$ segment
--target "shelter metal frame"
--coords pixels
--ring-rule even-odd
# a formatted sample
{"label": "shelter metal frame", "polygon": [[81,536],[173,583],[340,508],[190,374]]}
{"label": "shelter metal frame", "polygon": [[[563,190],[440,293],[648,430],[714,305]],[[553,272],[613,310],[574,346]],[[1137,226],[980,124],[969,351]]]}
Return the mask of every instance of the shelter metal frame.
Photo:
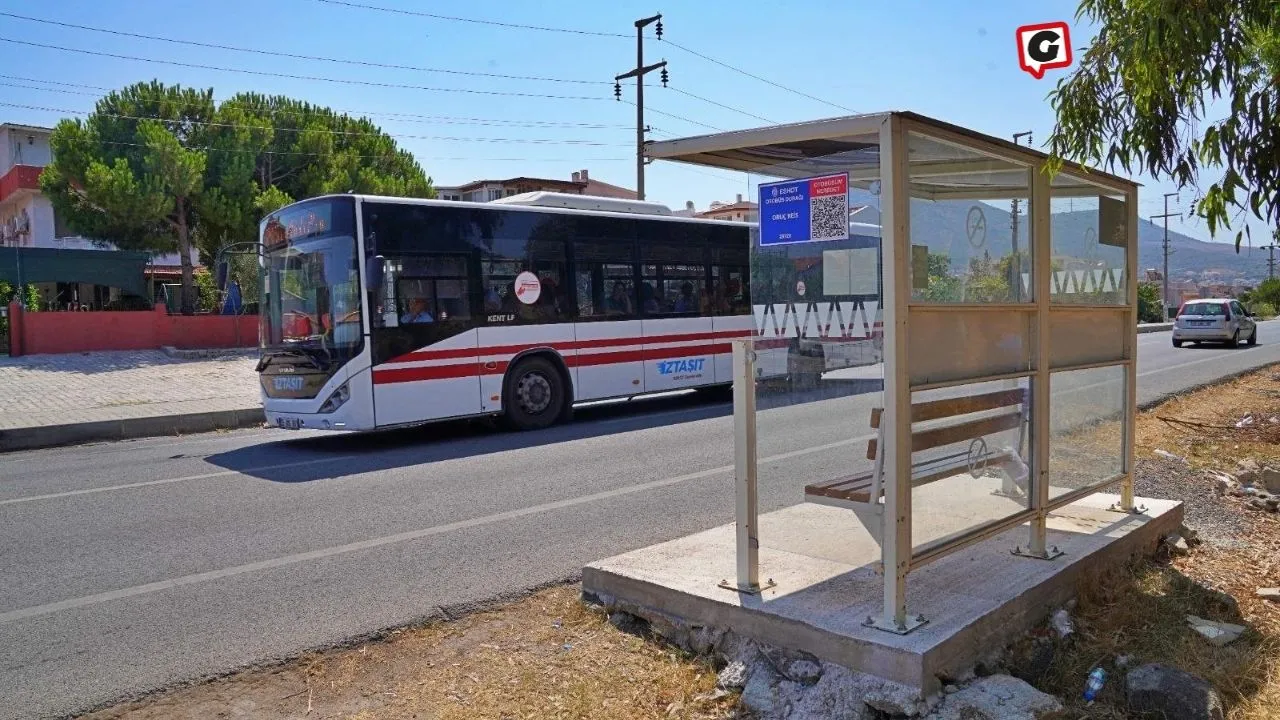
{"label": "shelter metal frame", "polygon": [[[912,570],[1025,523],[1029,526],[1027,543],[1016,550],[1017,555],[1048,560],[1058,554],[1047,543],[1047,517],[1053,510],[1119,484],[1118,511],[1133,512],[1134,422],[1136,413],[1137,285],[1137,183],[1065,161],[1052,176],[1048,154],[914,113],[885,112],[648,143],[647,157],[773,177],[798,179],[833,172],[848,172],[851,186],[879,191],[881,219],[884,398],[882,469],[884,479],[883,532],[880,541],[884,587],[882,616],[872,624],[894,632],[908,632],[925,620],[907,613],[905,580]],[[1023,380],[1030,389],[1031,462],[1026,509],[912,548],[912,393],[995,380]],[[938,304],[912,301],[911,199],[936,200],[1025,200],[1030,214],[1030,301]],[[1054,373],[1122,368],[1121,472],[1050,497],[1051,386]],[[1115,304],[1054,302],[1050,200],[1104,196],[1123,200],[1123,301]],[[912,327],[931,317],[979,324],[993,322],[1012,313],[1026,318],[1030,328],[1027,361],[1023,367],[938,377],[913,377],[908,348]],[[759,566],[754,348],[750,340],[735,345],[735,457],[737,508],[737,580],[723,585],[751,594],[761,589]],[[1052,335],[1093,324],[1120,329],[1120,343],[1081,348],[1055,364]],[[954,150],[955,157],[912,159],[912,143],[918,140],[946,152]],[[1080,343],[1078,329],[1071,344]]]}

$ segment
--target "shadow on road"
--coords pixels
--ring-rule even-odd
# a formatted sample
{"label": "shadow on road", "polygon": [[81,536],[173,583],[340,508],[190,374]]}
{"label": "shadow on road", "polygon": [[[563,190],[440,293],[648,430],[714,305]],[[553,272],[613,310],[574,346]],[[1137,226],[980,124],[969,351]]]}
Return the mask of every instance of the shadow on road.
{"label": "shadow on road", "polygon": [[[507,432],[491,419],[436,423],[400,429],[360,433],[335,433],[266,442],[208,456],[205,460],[216,467],[275,482],[302,483],[457,459],[470,458],[508,451],[732,416],[732,402],[726,402],[729,393],[695,393],[582,407],[577,409],[572,423],[532,432]],[[771,393],[761,391],[757,408],[764,410],[880,390],[879,383],[824,381],[817,388]]]}
{"label": "shadow on road", "polygon": [[1200,342],[1184,341],[1184,345],[1181,346],[1180,350],[1228,350],[1226,349],[1245,351],[1257,348],[1262,345],[1261,341],[1252,346],[1242,343],[1236,348],[1229,348],[1225,343],[1217,342]]}
{"label": "shadow on road", "polygon": [[356,433],[336,433],[268,442],[212,455],[205,459],[212,465],[274,482],[300,483],[484,455],[675,424],[732,416],[732,403],[696,394],[578,408],[572,423],[532,432],[507,432],[491,420],[452,421],[391,430]]}

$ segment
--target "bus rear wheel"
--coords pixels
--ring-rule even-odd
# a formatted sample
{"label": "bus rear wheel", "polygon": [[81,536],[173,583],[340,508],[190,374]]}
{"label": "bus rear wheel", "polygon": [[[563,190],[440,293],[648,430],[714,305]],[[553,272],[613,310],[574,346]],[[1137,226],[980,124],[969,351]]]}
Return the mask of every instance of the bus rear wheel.
{"label": "bus rear wheel", "polygon": [[566,402],[566,395],[562,376],[551,362],[541,357],[529,357],[519,362],[508,376],[504,400],[504,421],[512,428],[518,430],[534,430],[546,428],[553,424],[563,415]]}

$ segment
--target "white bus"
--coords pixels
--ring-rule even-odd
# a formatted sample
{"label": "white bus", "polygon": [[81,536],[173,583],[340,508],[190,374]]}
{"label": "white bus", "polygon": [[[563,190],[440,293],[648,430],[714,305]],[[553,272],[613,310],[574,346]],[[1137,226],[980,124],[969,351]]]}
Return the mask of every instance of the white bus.
{"label": "white bus", "polygon": [[[499,415],[517,429],[537,429],[570,417],[574,403],[693,388],[711,388],[731,385],[731,341],[755,332],[750,292],[750,224],[674,217],[660,204],[535,192],[491,204],[349,195],[319,197],[287,206],[263,219],[260,230],[263,270],[259,374],[268,424],[289,429],[369,430],[459,418]],[[779,336],[782,347],[798,340]]]}

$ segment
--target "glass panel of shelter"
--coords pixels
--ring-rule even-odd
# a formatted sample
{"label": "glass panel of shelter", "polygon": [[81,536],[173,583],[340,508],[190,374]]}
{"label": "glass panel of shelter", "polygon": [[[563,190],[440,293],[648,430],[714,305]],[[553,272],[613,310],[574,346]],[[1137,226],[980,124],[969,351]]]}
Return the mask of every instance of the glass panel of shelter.
{"label": "glass panel of shelter", "polygon": [[[881,245],[878,134],[859,138],[860,149],[760,168],[748,175],[752,197],[759,197],[758,185],[839,173],[849,173],[849,206],[868,209],[868,224],[851,227],[848,238],[761,247],[758,229],[752,231],[749,275],[750,297],[737,298],[737,269],[712,266],[713,290],[723,284],[731,303],[749,303],[754,317],[757,425],[761,454],[802,450],[802,454],[782,462],[761,462],[757,470],[760,483],[784,482],[796,488],[797,495],[805,487],[873,471],[876,465],[868,456],[868,442],[848,443],[849,438],[876,433],[871,426],[872,409],[883,408]],[[850,284],[850,258],[856,258],[857,276],[867,281]]]}
{"label": "glass panel of shelter", "polygon": [[1130,266],[1136,238],[1129,238],[1130,209],[1126,194],[1066,170],[1054,176],[1051,183],[1051,238],[1053,262],[1050,281],[1051,319],[1049,363],[1053,371],[1048,466],[1050,499],[1106,486],[1125,473],[1124,437],[1128,434],[1130,384],[1136,380],[1133,364],[1126,361],[1126,346],[1134,342]]}
{"label": "glass panel of shelter", "polygon": [[[1032,503],[1035,436],[1033,421],[1036,310],[1033,272],[1036,249],[1032,243],[1031,164],[925,133],[909,132],[908,136],[909,242],[910,293],[906,358],[913,410],[911,467],[912,489],[912,544],[916,551],[946,545],[980,529],[1022,515]],[[1008,306],[1008,312],[990,312],[993,306]]]}

